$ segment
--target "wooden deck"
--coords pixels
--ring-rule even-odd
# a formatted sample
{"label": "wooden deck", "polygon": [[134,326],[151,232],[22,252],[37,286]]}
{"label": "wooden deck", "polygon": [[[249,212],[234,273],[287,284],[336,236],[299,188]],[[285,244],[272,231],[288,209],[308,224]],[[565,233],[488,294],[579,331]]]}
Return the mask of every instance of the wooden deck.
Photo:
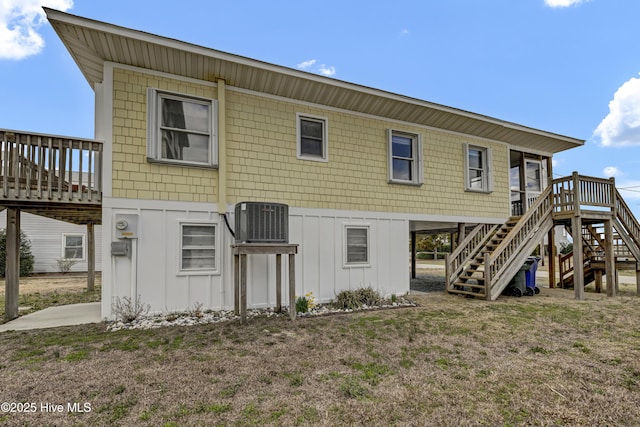
{"label": "wooden deck", "polygon": [[78,224],[101,224],[102,186],[101,179],[103,146],[101,142],[91,140],[21,132],[0,129],[0,208],[14,208],[40,215]]}

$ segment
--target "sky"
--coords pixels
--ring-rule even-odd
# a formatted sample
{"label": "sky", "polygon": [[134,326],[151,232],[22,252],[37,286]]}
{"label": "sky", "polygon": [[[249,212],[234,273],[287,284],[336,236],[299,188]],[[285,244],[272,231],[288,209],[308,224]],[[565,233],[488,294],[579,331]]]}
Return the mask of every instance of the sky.
{"label": "sky", "polygon": [[366,0],[309,2],[280,0],[252,1],[184,0],[178,3],[159,0],[0,0],[0,128],[92,138],[94,134],[94,93],[45,18],[40,5],[92,19],[181,40],[211,48],[433,102],[551,132],[586,140],[584,146],[554,155],[554,176],[565,176],[577,171],[584,175],[615,178],[618,189],[640,219],[640,0]]}

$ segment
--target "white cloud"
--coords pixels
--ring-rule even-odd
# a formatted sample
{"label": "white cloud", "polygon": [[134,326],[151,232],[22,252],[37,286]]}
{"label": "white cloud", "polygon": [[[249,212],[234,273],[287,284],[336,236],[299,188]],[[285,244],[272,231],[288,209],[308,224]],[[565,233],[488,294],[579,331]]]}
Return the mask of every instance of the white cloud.
{"label": "white cloud", "polygon": [[407,35],[409,34],[409,30],[405,28],[406,29],[403,29],[400,33],[400,35],[405,36],[403,35]]}
{"label": "white cloud", "polygon": [[613,99],[609,103],[609,114],[603,119],[594,132],[594,136],[598,138],[603,146],[636,146],[640,145],[640,78],[631,78],[620,87],[616,92]]}
{"label": "white cloud", "polygon": [[334,66],[328,66],[324,64],[318,66],[313,69],[311,68],[317,63],[317,59],[309,59],[311,60],[304,61],[296,65],[298,68],[306,71],[315,72],[315,73],[330,77],[336,74],[336,70]]}
{"label": "white cloud", "polygon": [[297,67],[300,69],[306,69],[310,67],[316,63],[316,60],[314,59],[309,59],[311,60],[304,61],[298,64]]}
{"label": "white cloud", "polygon": [[45,42],[42,36],[38,31],[39,27],[45,22],[46,18],[42,6],[50,7],[58,10],[65,11],[73,7],[73,0],[0,0],[0,59],[6,59],[19,60],[40,53],[45,46]]}
{"label": "white cloud", "polygon": [[331,66],[327,66],[323,64],[319,67],[319,73],[326,76],[331,76],[335,75],[336,71],[335,67]]}
{"label": "white cloud", "polygon": [[623,175],[623,174],[617,167],[613,166],[608,166],[603,169],[603,173],[607,178],[614,177],[619,177]]}
{"label": "white cloud", "polygon": [[552,8],[560,8],[567,7],[576,6],[589,0],[545,0],[545,5]]}

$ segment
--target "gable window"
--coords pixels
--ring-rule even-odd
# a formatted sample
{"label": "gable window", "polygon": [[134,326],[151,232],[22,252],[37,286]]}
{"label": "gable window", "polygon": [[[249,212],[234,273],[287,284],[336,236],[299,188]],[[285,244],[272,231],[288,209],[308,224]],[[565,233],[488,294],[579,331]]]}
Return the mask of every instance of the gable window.
{"label": "gable window", "polygon": [[197,271],[204,271],[211,272],[217,270],[216,265],[216,224],[203,224],[183,223],[179,225],[181,229],[180,238],[180,270],[184,272]]}
{"label": "gable window", "polygon": [[492,191],[492,185],[489,165],[491,164],[490,151],[488,148],[465,144],[465,189],[469,191],[488,192]]}
{"label": "gable window", "polygon": [[148,134],[147,157],[150,162],[160,162],[171,163],[189,166],[212,167],[217,165],[217,144],[214,121],[216,104],[214,100],[203,99],[162,92],[155,89],[148,89]]}
{"label": "gable window", "polygon": [[365,265],[369,264],[369,226],[365,225],[345,225],[345,266],[360,265]]}
{"label": "gable window", "polygon": [[327,142],[327,119],[322,117],[308,116],[297,114],[297,157],[300,159],[320,161],[328,161]]}
{"label": "gable window", "polygon": [[416,134],[401,132],[393,130],[388,130],[389,167],[389,182],[420,185],[423,181],[422,174],[422,145],[420,135]]}
{"label": "gable window", "polygon": [[63,241],[62,256],[64,259],[75,260],[84,260],[84,249],[85,243],[83,234],[63,234]]}

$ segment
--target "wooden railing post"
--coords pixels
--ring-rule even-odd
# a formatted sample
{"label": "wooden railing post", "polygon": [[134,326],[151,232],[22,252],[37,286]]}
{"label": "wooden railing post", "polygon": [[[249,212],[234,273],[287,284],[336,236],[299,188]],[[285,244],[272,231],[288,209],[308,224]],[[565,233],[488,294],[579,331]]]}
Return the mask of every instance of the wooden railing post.
{"label": "wooden railing post", "polygon": [[574,171],[572,174],[573,206],[573,210],[575,215],[579,215],[580,213],[581,200],[581,196],[579,176],[578,172]]}

